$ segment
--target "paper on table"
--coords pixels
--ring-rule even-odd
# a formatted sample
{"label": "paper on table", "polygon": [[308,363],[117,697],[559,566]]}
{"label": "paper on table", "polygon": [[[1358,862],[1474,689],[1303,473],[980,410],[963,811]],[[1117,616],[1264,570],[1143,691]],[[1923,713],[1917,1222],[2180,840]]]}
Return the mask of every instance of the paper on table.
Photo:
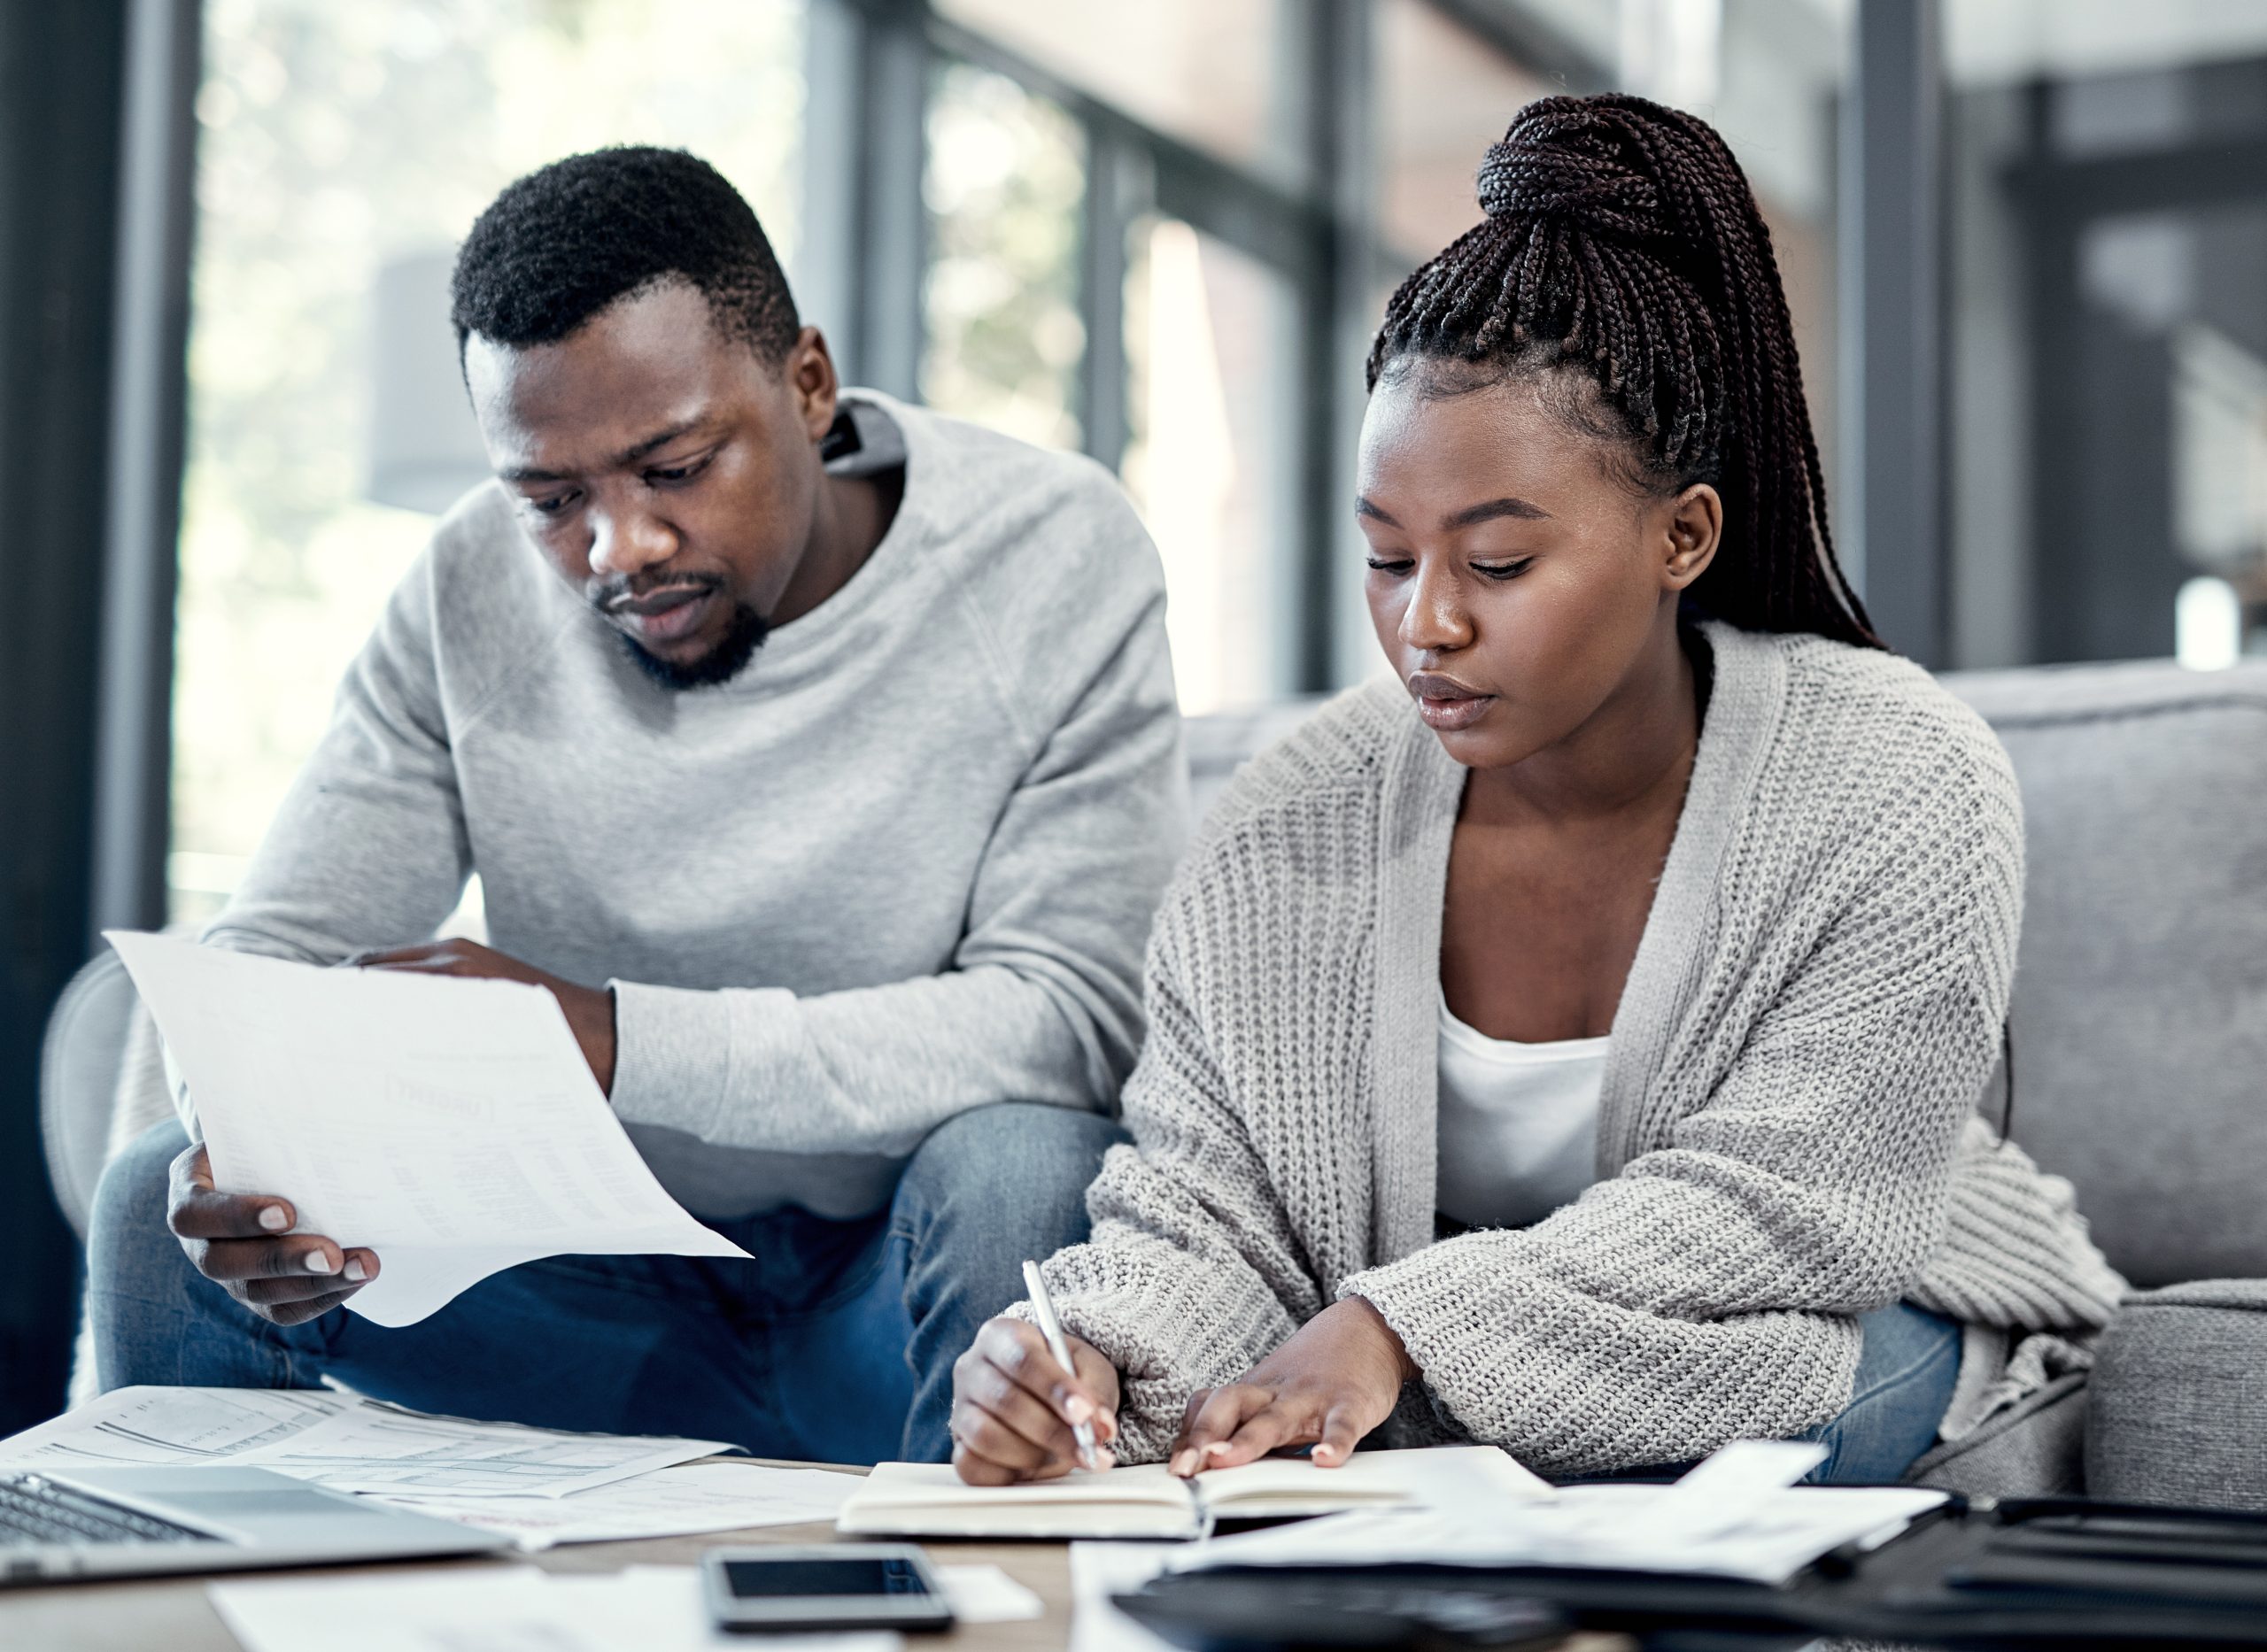
{"label": "paper on table", "polygon": [[[632,1646],[643,1652],[710,1652],[729,1647],[745,1652],[747,1641],[711,1626],[692,1568],[633,1567],[614,1575],[559,1577],[525,1566],[476,1568],[221,1583],[208,1586],[210,1602],[245,1652],[612,1652]],[[886,1632],[764,1638],[768,1652],[902,1652],[901,1638]]]}
{"label": "paper on table", "polygon": [[1497,1506],[1482,1520],[1452,1509],[1364,1511],[1213,1540],[1174,1564],[1178,1566],[1429,1563],[1482,1567],[1544,1565],[1699,1573],[1777,1583],[1838,1546],[1879,1540],[1945,1501],[1944,1494],[1921,1487],[1746,1486],[1737,1517],[1727,1520],[1703,1501],[1678,1495],[1674,1486],[1604,1484],[1565,1488],[1552,1503]]}
{"label": "paper on table", "polygon": [[564,1433],[515,1425],[422,1416],[354,1394],[313,1390],[275,1391],[140,1386],[121,1389],[0,1442],[0,1463],[51,1467],[220,1463],[267,1468],[341,1492],[414,1491],[484,1497],[555,1498],[736,1447],[718,1441]]}
{"label": "paper on table", "polygon": [[553,1500],[463,1496],[387,1495],[382,1500],[425,1514],[510,1536],[520,1549],[529,1553],[566,1544],[700,1533],[832,1520],[858,1477],[819,1471],[779,1469],[747,1463],[705,1463],[665,1469]]}
{"label": "paper on table", "polygon": [[116,1390],[68,1413],[0,1440],[0,1463],[50,1467],[245,1463],[252,1452],[294,1438],[336,1416],[351,1400],[332,1391],[135,1386]]}
{"label": "paper on table", "polygon": [[295,1203],[299,1230],[376,1252],[380,1275],[347,1301],[349,1309],[389,1327],[419,1321],[484,1278],[523,1262],[557,1254],[747,1254],[685,1212],[659,1185],[606,1103],[555,1000],[545,989],[515,983],[312,966],[205,946],[163,936],[108,931],[195,1096],[217,1187],[225,1192],[275,1193]]}
{"label": "paper on table", "polygon": [[1131,1592],[1164,1571],[1171,1561],[1191,1551],[1179,1543],[1074,1542],[1070,1548],[1073,1616],[1068,1652],[1171,1652],[1171,1645],[1111,1605],[1111,1595]]}
{"label": "paper on table", "polygon": [[1037,1594],[1009,1576],[997,1565],[939,1565],[934,1569],[958,1623],[963,1625],[1041,1619],[1044,1615],[1044,1604]]}

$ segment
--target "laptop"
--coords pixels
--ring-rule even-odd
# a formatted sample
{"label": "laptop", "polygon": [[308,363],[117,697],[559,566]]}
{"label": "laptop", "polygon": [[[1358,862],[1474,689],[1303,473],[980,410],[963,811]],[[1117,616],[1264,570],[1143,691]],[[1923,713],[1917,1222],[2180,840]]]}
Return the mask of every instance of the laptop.
{"label": "laptop", "polygon": [[68,1469],[50,1471],[0,1469],[0,1586],[182,1572],[204,1572],[406,1558],[486,1555],[510,1548],[509,1539],[359,1497],[331,1492],[265,1469],[198,1465]]}

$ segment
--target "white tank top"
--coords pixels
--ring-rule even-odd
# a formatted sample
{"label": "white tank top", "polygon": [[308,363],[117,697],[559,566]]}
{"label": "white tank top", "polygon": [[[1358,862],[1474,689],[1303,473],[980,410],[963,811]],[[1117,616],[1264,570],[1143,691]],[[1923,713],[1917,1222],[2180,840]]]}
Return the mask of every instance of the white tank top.
{"label": "white tank top", "polygon": [[1604,1037],[1540,1043],[1492,1039],[1456,1019],[1442,997],[1439,1007],[1437,1209],[1458,1222],[1474,1226],[1526,1226],[1573,1200],[1595,1180],[1598,1124],[1608,1038]]}

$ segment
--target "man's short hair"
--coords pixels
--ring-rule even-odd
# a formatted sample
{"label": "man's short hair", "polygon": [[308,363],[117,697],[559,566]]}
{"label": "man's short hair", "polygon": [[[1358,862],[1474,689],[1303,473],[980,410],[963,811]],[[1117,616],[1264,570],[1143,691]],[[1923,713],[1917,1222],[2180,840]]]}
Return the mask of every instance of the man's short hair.
{"label": "man's short hair", "polygon": [[460,351],[472,333],[514,348],[555,343],[617,300],[674,276],[704,295],[723,332],[751,346],[767,364],[783,361],[799,336],[800,321],[785,278],[754,212],[731,183],[706,162],[685,151],[623,145],[569,157],[522,176],[505,188],[476,221],[457,257],[452,284],[452,315]]}

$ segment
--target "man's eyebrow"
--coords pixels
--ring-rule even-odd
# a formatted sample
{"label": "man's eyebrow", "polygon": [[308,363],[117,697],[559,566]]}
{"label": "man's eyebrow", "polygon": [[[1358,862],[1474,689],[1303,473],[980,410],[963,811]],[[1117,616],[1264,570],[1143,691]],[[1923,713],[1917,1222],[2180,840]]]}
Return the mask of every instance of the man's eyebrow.
{"label": "man's eyebrow", "polygon": [[1485,501],[1458,511],[1444,520],[1443,528],[1450,529],[1466,528],[1486,521],[1505,518],[1526,520],[1550,520],[1551,513],[1531,502],[1514,497],[1505,497]]}
{"label": "man's eyebrow", "polygon": [[[659,449],[699,428],[704,420],[693,419],[685,421],[645,438],[614,456],[609,467],[618,468],[631,465]],[[569,480],[564,475],[530,467],[509,467],[497,472],[500,479],[510,483],[552,482]]]}

